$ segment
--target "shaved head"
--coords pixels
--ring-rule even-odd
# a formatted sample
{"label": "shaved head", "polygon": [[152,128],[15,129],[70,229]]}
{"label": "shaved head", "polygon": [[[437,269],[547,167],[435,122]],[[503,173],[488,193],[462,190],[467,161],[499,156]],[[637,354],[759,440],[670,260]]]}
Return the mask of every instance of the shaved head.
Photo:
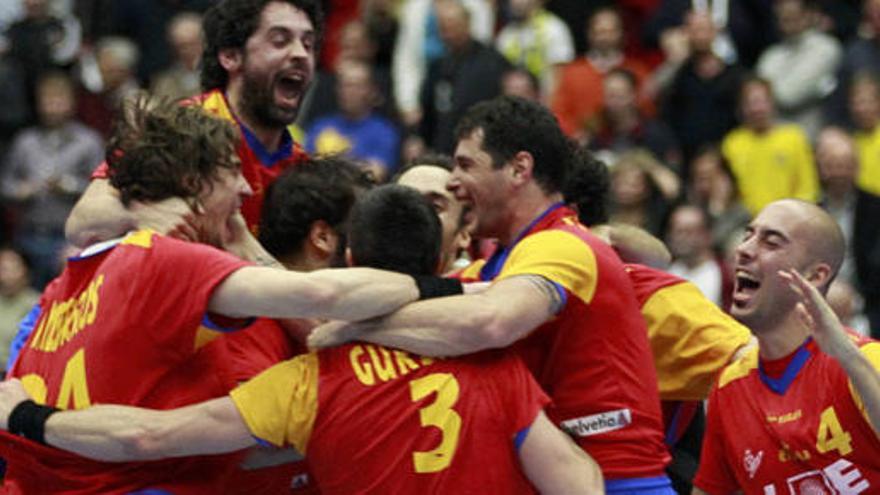
{"label": "shaved head", "polygon": [[791,216],[793,231],[804,244],[805,248],[805,264],[822,263],[830,267],[831,273],[828,281],[821,289],[824,294],[838,272],[845,256],[846,245],[842,230],[835,220],[824,210],[815,204],[800,199],[784,199],[772,203],[765,208],[784,208]]}

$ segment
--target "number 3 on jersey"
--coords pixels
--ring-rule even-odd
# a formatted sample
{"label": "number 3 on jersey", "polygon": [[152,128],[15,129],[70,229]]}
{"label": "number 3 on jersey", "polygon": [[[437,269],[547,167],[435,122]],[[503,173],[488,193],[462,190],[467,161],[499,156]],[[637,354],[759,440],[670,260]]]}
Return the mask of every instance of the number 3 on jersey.
{"label": "number 3 on jersey", "polygon": [[417,451],[413,453],[414,468],[416,473],[434,473],[447,468],[451,463],[458,442],[461,426],[461,416],[452,408],[458,400],[460,389],[458,382],[452,374],[446,373],[435,373],[410,381],[410,393],[412,401],[416,402],[436,392],[436,399],[431,403],[419,409],[420,423],[423,427],[437,427],[441,433],[441,440],[437,447],[429,451]]}
{"label": "number 3 on jersey", "polygon": [[[55,406],[61,409],[82,409],[91,405],[86,377],[84,349],[81,348],[70,358],[66,364]],[[28,393],[38,403],[45,404],[48,396],[46,382],[42,377],[36,374],[29,374],[22,377],[22,384]]]}
{"label": "number 3 on jersey", "polygon": [[852,452],[851,440],[851,435],[843,429],[832,406],[822,412],[818,429],[816,448],[818,452],[824,454],[833,450],[837,450],[842,457]]}

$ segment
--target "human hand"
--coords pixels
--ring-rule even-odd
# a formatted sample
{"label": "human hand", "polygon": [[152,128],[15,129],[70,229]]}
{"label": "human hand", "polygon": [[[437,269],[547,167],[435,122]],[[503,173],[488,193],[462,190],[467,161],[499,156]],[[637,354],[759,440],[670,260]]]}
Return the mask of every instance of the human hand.
{"label": "human hand", "polygon": [[27,392],[24,388],[20,380],[13,378],[0,382],[0,427],[4,430],[8,430],[8,421],[10,414],[15,407],[22,402],[31,399]]}
{"label": "human hand", "polygon": [[312,330],[307,339],[308,347],[313,350],[318,350],[337,346],[355,340],[359,334],[359,330],[356,323],[344,321],[331,321],[318,326]]}
{"label": "human hand", "polygon": [[790,288],[799,296],[800,300],[797,304],[795,310],[800,320],[807,328],[822,351],[838,360],[845,359],[848,353],[859,351],[845,331],[843,326],[830,306],[819,291],[794,269],[786,271],[781,270],[777,273],[788,282]]}
{"label": "human hand", "polygon": [[145,203],[134,201],[128,208],[134,217],[135,227],[139,229],[150,229],[167,236],[197,243],[200,239],[195,221],[195,213],[187,202],[180,198],[174,197],[155,202]]}

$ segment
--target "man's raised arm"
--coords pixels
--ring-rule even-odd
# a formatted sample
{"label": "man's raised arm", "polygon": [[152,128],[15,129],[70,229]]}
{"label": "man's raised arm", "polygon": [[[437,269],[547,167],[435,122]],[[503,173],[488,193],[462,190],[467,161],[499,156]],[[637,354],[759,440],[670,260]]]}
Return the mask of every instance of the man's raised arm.
{"label": "man's raised arm", "polygon": [[165,200],[149,203],[133,202],[127,209],[121,201],[119,193],[110,183],[108,179],[94,178],[75,205],[65,224],[65,234],[68,241],[78,247],[85,247],[94,243],[119,237],[132,229],[150,228],[163,234],[193,241],[197,240],[197,233],[190,223],[194,215],[189,205],[181,198],[170,198]]}
{"label": "man's raised arm", "polygon": [[271,318],[327,318],[347,320],[358,320],[384,315],[420,298],[441,295],[424,293],[412,276],[380,270],[364,268],[327,269],[306,273],[259,267],[246,267],[238,270],[225,279],[214,292],[209,303],[209,311],[232,317],[264,316]]}

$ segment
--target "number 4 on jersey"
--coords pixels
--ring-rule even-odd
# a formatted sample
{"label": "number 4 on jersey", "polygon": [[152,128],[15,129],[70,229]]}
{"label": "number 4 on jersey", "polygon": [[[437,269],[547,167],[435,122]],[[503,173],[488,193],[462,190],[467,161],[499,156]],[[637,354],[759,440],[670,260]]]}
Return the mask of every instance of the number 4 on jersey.
{"label": "number 4 on jersey", "polygon": [[816,448],[818,452],[824,454],[836,449],[841,456],[845,456],[852,452],[851,440],[851,435],[847,432],[843,430],[835,412],[833,407],[829,407],[822,412],[818,429],[817,436]]}

